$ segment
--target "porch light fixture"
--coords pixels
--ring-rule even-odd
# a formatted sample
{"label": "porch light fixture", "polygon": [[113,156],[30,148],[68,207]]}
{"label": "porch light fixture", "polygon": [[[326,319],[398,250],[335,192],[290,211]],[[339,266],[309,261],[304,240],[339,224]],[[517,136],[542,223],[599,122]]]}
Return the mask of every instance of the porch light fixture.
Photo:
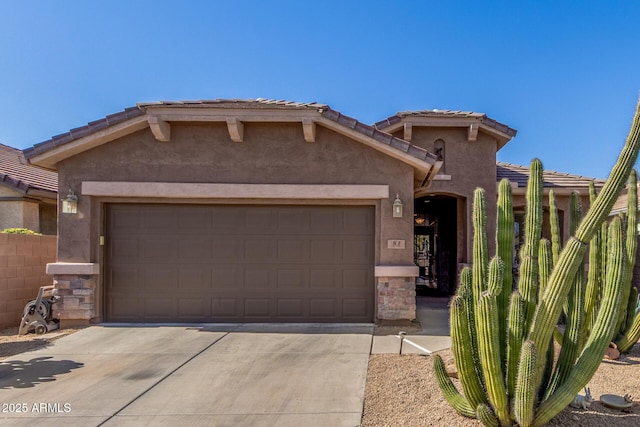
{"label": "porch light fixture", "polygon": [[422,225],[425,223],[426,219],[423,215],[416,214],[414,220],[416,225]]}
{"label": "porch light fixture", "polygon": [[77,213],[78,198],[73,191],[74,190],[69,189],[69,192],[66,198],[62,199],[62,213],[75,214]]}
{"label": "porch light fixture", "polygon": [[393,218],[402,218],[403,216],[403,204],[400,198],[399,199],[399,194],[396,194],[396,197],[393,203]]}

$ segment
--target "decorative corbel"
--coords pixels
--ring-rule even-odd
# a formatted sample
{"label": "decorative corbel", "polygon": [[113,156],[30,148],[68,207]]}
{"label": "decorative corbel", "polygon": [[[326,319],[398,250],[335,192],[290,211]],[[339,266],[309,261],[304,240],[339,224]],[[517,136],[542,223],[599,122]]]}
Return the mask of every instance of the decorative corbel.
{"label": "decorative corbel", "polygon": [[147,119],[151,130],[154,136],[158,141],[165,142],[170,142],[170,132],[171,128],[169,123],[161,119],[156,116],[148,116]]}
{"label": "decorative corbel", "polygon": [[477,139],[479,127],[478,123],[474,123],[469,126],[468,131],[468,142],[475,142]]}
{"label": "decorative corbel", "polygon": [[237,142],[243,142],[243,138],[244,126],[243,122],[234,117],[235,118],[227,118],[226,121],[228,129],[229,134],[232,141]]}
{"label": "decorative corbel", "polygon": [[412,124],[410,123],[404,123],[404,132],[403,139],[406,141],[410,142],[412,138]]}
{"label": "decorative corbel", "polygon": [[316,126],[315,122],[311,119],[303,119],[302,122],[304,137],[305,141],[308,142],[315,142],[316,140]]}

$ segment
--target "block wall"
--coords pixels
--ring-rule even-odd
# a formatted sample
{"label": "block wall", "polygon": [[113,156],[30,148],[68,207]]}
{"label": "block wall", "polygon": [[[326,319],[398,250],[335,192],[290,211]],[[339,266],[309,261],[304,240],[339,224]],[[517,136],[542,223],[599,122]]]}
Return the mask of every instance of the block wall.
{"label": "block wall", "polygon": [[53,284],[53,278],[45,273],[47,263],[55,262],[56,258],[57,236],[43,236],[0,234],[0,329],[19,326],[23,309],[27,302],[36,298],[39,287]]}

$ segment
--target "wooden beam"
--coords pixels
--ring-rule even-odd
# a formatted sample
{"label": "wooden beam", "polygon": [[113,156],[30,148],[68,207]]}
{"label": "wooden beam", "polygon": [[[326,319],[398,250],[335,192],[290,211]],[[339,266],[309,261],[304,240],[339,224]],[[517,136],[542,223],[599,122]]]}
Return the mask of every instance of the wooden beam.
{"label": "wooden beam", "polygon": [[404,140],[410,142],[412,138],[412,123],[406,122],[408,123],[404,123]]}
{"label": "wooden beam", "polygon": [[468,132],[468,142],[475,142],[477,139],[479,127],[478,123],[474,123],[469,125]]}
{"label": "wooden beam", "polygon": [[243,138],[244,126],[243,122],[234,117],[231,118],[226,118],[226,121],[231,140],[235,142],[243,142]]}
{"label": "wooden beam", "polygon": [[303,128],[304,138],[306,142],[315,142],[316,140],[316,127],[315,123],[316,122],[311,119],[303,119],[302,122]]}
{"label": "wooden beam", "polygon": [[163,142],[170,142],[170,125],[167,121],[162,120],[155,116],[148,116],[147,119],[151,130],[157,140]]}

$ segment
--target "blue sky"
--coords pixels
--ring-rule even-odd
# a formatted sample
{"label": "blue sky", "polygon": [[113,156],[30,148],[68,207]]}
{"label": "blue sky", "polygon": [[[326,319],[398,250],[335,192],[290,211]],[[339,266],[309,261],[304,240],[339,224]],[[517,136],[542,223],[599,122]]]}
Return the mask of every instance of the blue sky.
{"label": "blue sky", "polygon": [[479,111],[518,130],[518,135],[498,153],[498,160],[527,165],[533,157],[540,157],[546,169],[606,178],[625,140],[640,89],[640,2],[632,1],[330,1],[107,1],[0,1],[0,143],[23,148],[143,101],[230,98],[268,98],[320,102],[368,124],[400,111],[432,108]]}

